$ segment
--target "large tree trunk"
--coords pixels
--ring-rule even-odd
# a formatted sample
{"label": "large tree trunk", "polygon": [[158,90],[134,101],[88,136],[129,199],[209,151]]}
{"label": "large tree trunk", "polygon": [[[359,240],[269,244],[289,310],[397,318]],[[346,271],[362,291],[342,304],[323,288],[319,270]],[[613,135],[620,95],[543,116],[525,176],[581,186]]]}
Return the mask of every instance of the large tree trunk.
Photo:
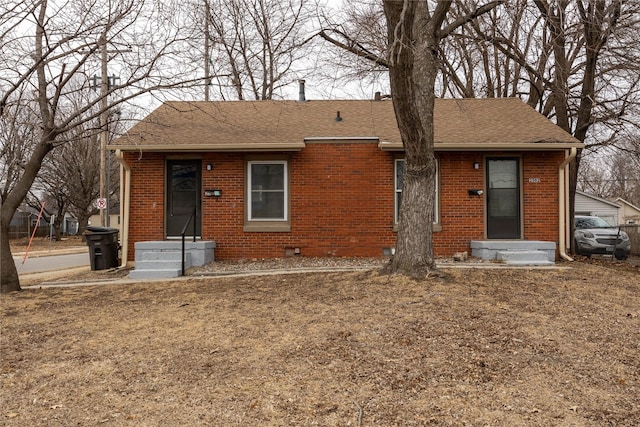
{"label": "large tree trunk", "polygon": [[[0,293],[12,292],[21,290],[17,270],[11,252],[9,241],[9,226],[12,218],[31,187],[40,168],[43,160],[53,147],[51,143],[47,141],[43,141],[37,145],[31,157],[25,166],[24,173],[2,204],[0,211]],[[49,130],[43,134],[49,137],[52,142],[55,138],[55,133]]]}
{"label": "large tree trunk", "polygon": [[390,80],[392,97],[397,120],[405,151],[405,163],[398,235],[395,255],[391,263],[392,271],[418,278],[423,277],[435,268],[432,233],[433,229],[436,167],[434,152],[434,131],[433,124],[435,79],[437,71],[438,29],[446,12],[450,6],[450,2],[440,2],[431,17],[429,13],[427,2],[403,1],[384,1],[384,7],[387,20],[390,51]]}
{"label": "large tree trunk", "polygon": [[20,290],[18,274],[11,252],[9,240],[9,223],[2,220],[0,227],[0,272],[0,293],[2,293]]}
{"label": "large tree trunk", "polygon": [[[88,225],[88,223],[90,216],[91,215],[85,214],[81,215],[78,215],[78,234],[82,236],[85,229]],[[84,242],[84,238],[83,236],[83,240]]]}
{"label": "large tree trunk", "polygon": [[61,232],[63,222],[64,220],[64,212],[60,210],[54,219],[53,228],[54,233],[53,238],[57,241],[61,241],[62,237],[62,230]]}

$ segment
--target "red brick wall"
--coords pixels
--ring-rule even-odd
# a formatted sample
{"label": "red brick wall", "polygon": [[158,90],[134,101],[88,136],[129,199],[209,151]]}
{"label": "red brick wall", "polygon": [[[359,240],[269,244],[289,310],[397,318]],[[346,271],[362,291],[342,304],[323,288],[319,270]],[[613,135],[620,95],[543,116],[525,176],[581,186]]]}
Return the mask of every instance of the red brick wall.
{"label": "red brick wall", "polygon": [[[440,223],[443,231],[434,233],[434,247],[436,256],[447,256],[456,252],[470,251],[469,241],[486,239],[484,224],[485,214],[485,193],[481,196],[469,196],[468,189],[480,189],[484,191],[485,181],[484,157],[483,153],[458,152],[438,153],[440,176]],[[521,162],[523,202],[523,237],[527,240],[558,241],[559,220],[558,215],[558,167],[565,157],[563,152],[529,152],[525,153],[491,153],[488,157],[519,157]],[[473,164],[476,160],[482,165],[480,169],[473,169]]]}
{"label": "red brick wall", "polygon": [[523,176],[524,238],[528,240],[541,240],[558,242],[559,234],[559,204],[558,197],[559,175],[558,168],[564,159],[564,154],[556,152],[532,152],[523,157],[524,169]]}
{"label": "red brick wall", "polygon": [[[209,153],[204,155],[203,164],[212,163],[214,171],[203,171],[203,188],[220,188],[224,195],[219,198],[203,198],[203,238],[216,240],[216,256],[220,259],[284,256],[286,247],[300,248],[302,256],[381,256],[383,246],[392,247],[396,239],[393,230],[393,187],[393,163],[391,154],[381,152],[375,144],[308,144],[304,151],[282,154],[288,158],[291,232],[243,232],[245,191],[244,186],[245,156],[241,154]],[[258,154],[250,158],[261,158]]]}
{"label": "red brick wall", "polygon": [[484,239],[484,196],[469,196],[468,189],[484,189],[484,175],[482,166],[477,170],[473,169],[473,162],[477,161],[483,164],[482,153],[477,154],[458,152],[438,153],[439,180],[440,216],[440,223],[442,230],[434,233],[434,255],[439,256],[445,256],[457,252],[468,251],[470,254],[470,240]]}
{"label": "red brick wall", "polygon": [[164,240],[164,234],[165,164],[165,155],[156,153],[127,153],[125,158],[131,169],[131,186],[129,226],[129,246],[128,251],[129,259],[133,261],[134,251],[134,242],[149,240]]}
{"label": "red brick wall", "polygon": [[[285,248],[300,248],[302,256],[382,256],[382,247],[394,247],[396,234],[393,229],[394,195],[394,154],[381,151],[375,143],[308,144],[302,151],[281,154],[288,159],[291,232],[244,232],[245,171],[247,155],[240,153],[199,153],[191,158],[202,158],[203,189],[221,189],[222,197],[203,197],[202,228],[203,239],[217,241],[216,259],[237,259],[285,256]],[[484,238],[485,196],[469,196],[468,189],[484,189],[484,171],[472,169],[474,160],[483,163],[482,153],[447,152],[438,154],[440,173],[440,231],[434,233],[435,256],[448,256],[460,251],[469,251],[470,240]],[[563,158],[563,153],[522,153],[524,230],[524,239],[558,241],[558,166]],[[131,207],[129,234],[129,258],[133,259],[133,242],[145,240],[163,240],[164,234],[165,155],[156,153],[130,153],[125,157],[132,170]],[[213,164],[213,171],[205,170],[204,165]],[[529,182],[529,178],[540,178],[538,183]]]}

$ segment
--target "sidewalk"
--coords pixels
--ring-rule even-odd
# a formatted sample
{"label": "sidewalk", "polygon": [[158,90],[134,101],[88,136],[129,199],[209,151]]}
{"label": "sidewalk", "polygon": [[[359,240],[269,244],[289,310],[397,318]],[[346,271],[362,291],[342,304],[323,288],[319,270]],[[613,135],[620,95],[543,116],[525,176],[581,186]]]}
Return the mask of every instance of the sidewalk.
{"label": "sidewalk", "polygon": [[22,262],[27,253],[26,265],[36,260],[50,257],[59,256],[81,254],[87,254],[87,265],[89,262],[87,246],[72,246],[59,248],[43,249],[41,244],[38,250],[29,250],[28,254],[25,250],[16,252],[12,252],[12,256],[15,261],[20,281],[22,287],[29,287],[45,281],[58,279],[67,276],[79,275],[86,271],[90,271],[90,266],[66,267],[62,266],[57,268],[51,267],[45,271],[31,271],[21,272]]}
{"label": "sidewalk", "polygon": [[[57,248],[53,248],[50,250],[38,249],[40,250],[29,250],[28,254],[28,258],[36,258],[45,256],[49,256],[71,254],[88,252],[88,246],[70,246],[72,247]],[[14,252],[12,250],[12,256],[16,258],[21,258],[25,256],[26,251]]]}
{"label": "sidewalk", "polygon": [[[203,267],[191,267],[185,276],[170,278],[146,279],[128,279],[129,269],[117,269],[91,271],[88,267],[74,271],[65,270],[34,274],[28,277],[29,281],[36,283],[23,285],[24,289],[45,288],[60,288],[90,286],[98,286],[112,284],[158,283],[175,282],[190,280],[213,280],[234,277],[266,276],[317,273],[331,273],[374,270],[382,268],[388,259],[334,258],[278,258],[274,259],[252,260],[244,262],[232,262],[218,261]],[[497,263],[473,261],[465,262],[455,262],[443,259],[437,262],[437,267],[443,269],[464,269],[468,268],[489,269],[523,269],[520,267]],[[553,266],[530,266],[525,268],[539,270],[555,270],[572,268],[570,266],[557,264]],[[83,277],[84,273],[93,277]],[[77,273],[78,277],[72,277]]]}

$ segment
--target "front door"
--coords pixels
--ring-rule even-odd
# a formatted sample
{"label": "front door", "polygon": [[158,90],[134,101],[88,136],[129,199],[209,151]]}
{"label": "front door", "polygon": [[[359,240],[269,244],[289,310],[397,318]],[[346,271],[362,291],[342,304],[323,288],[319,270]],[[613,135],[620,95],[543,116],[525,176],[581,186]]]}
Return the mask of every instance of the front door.
{"label": "front door", "polygon": [[519,158],[488,158],[486,165],[486,192],[487,214],[487,239],[521,239],[521,204],[519,162]]}
{"label": "front door", "polygon": [[196,215],[186,230],[186,235],[193,237],[193,221],[195,221],[196,229],[195,235],[200,237],[201,231],[201,202],[200,198],[201,192],[201,161],[197,160],[167,160],[166,207],[166,233],[167,237],[173,237],[180,236],[185,225],[195,211]]}

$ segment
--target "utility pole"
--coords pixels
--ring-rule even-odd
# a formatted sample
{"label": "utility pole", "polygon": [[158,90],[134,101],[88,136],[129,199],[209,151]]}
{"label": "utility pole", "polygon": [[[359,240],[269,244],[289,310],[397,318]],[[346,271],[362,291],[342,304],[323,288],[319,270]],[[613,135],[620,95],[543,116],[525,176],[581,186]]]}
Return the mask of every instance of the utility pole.
{"label": "utility pole", "polygon": [[[100,37],[99,42],[101,53],[101,104],[100,125],[101,129],[100,134],[100,165],[99,188],[100,199],[106,199],[108,204],[108,191],[106,185],[107,181],[106,160],[106,149],[108,138],[108,100],[107,95],[109,88],[108,71],[107,67],[108,59],[106,31]],[[100,225],[104,227],[107,223],[108,209],[100,209]]]}
{"label": "utility pole", "polygon": [[205,34],[204,57],[205,63],[204,67],[205,79],[205,101],[210,101],[210,36],[210,32],[209,27],[211,18],[209,0],[205,0],[205,20],[204,24]]}
{"label": "utility pole", "polygon": [[[98,41],[98,45],[100,49],[101,57],[100,96],[100,168],[99,183],[99,199],[106,200],[106,205],[104,209],[100,208],[100,226],[109,226],[109,200],[110,196],[109,181],[107,177],[107,155],[108,133],[109,110],[108,95],[109,90],[116,86],[116,80],[120,78],[114,76],[108,77],[108,69],[109,53],[131,52],[131,48],[124,50],[107,50],[107,28],[101,35]],[[96,81],[98,77],[94,75],[94,88],[97,86]]]}

